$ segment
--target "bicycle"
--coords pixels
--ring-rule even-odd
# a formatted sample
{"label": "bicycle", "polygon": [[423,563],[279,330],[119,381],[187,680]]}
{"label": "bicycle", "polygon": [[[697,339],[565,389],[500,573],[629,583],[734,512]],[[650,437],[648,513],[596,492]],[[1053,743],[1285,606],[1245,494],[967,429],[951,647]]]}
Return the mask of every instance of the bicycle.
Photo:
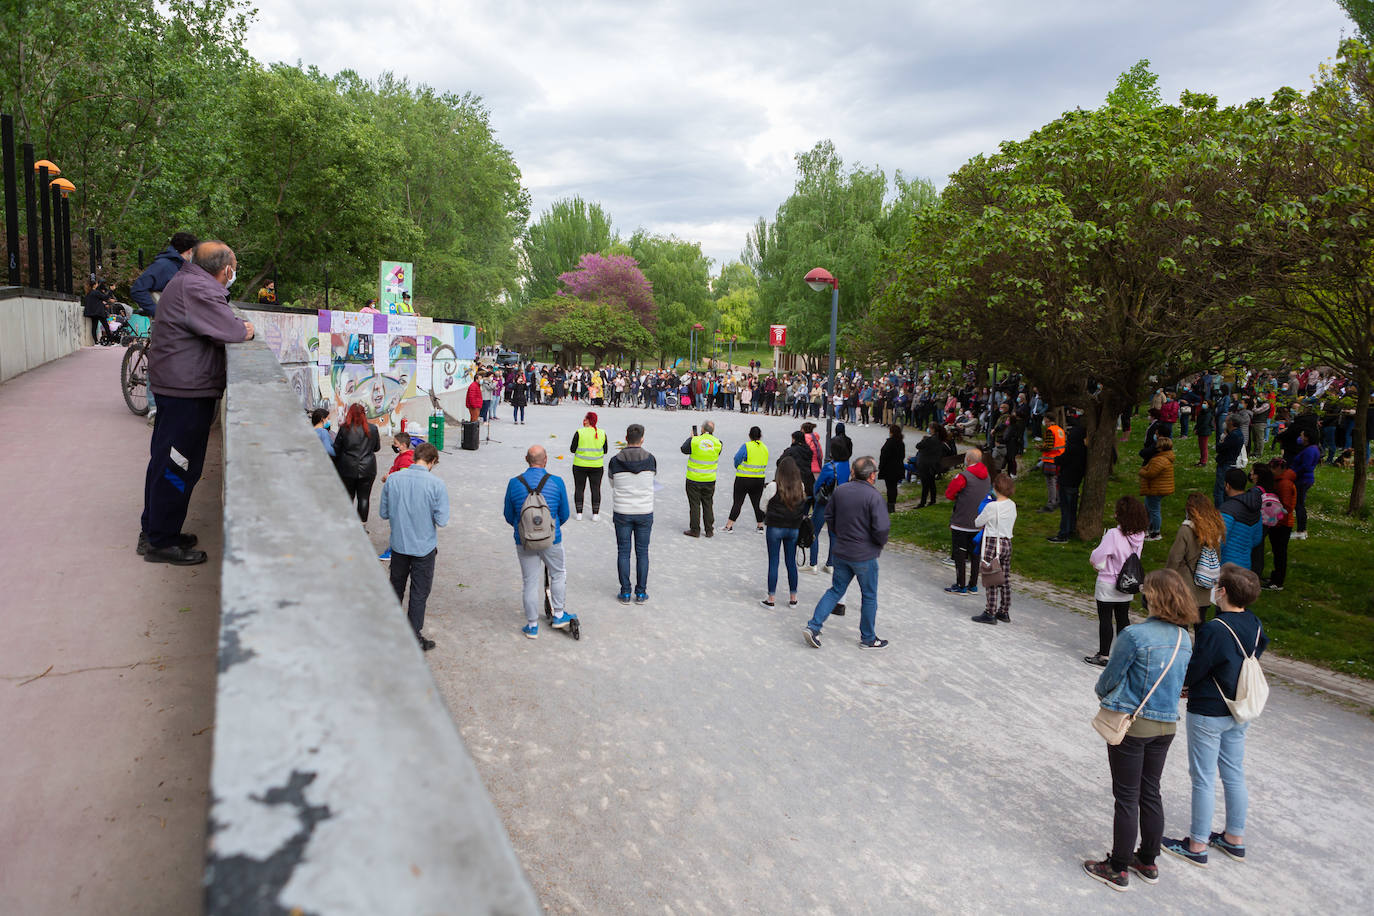
{"label": "bicycle", "polygon": [[150,321],[146,334],[140,335],[135,332],[130,336],[121,365],[121,388],[126,405],[135,416],[145,416],[149,413],[148,394],[149,358],[152,335],[152,326]]}

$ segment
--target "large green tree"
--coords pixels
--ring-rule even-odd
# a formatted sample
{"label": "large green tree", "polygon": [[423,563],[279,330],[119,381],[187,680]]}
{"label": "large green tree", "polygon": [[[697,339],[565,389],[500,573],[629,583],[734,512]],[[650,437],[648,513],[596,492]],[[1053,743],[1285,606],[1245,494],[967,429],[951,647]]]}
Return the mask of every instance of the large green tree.
{"label": "large green tree", "polygon": [[587,203],[579,195],[557,201],[527,228],[521,245],[525,261],[526,279],[523,295],[526,303],[553,296],[559,288],[559,276],[575,268],[583,255],[590,253],[606,253],[617,239],[609,216],[598,203]]}
{"label": "large green tree", "polygon": [[1361,39],[1367,44],[1374,45],[1374,0],[1336,0],[1337,4],[1345,11],[1355,25]]}
{"label": "large green tree", "polygon": [[890,353],[930,346],[949,355],[1014,364],[1056,404],[1081,409],[1087,426],[1089,459],[1078,524],[1079,536],[1092,537],[1101,529],[1117,417],[1139,400],[1150,375],[1166,381],[1203,367],[1216,350],[1246,339],[1246,324],[1235,309],[1274,284],[1278,262],[1271,242],[1296,215],[1276,189],[1283,165],[1267,152],[1271,125],[1284,114],[1257,102],[1241,109],[1218,109],[1212,97],[1186,92],[1179,106],[1135,105],[1069,113],[990,157],[977,157],[954,174],[939,207],[923,214],[894,260],[873,319],[889,333]]}
{"label": "large green tree", "polygon": [[78,189],[73,198],[73,239],[81,249],[86,225],[104,231],[107,251],[113,241],[127,248],[160,248],[172,232],[183,227],[201,231],[233,205],[233,144],[229,126],[238,71],[249,61],[242,42],[251,14],[249,3],[238,0],[49,0],[39,3],[8,0],[0,17],[0,82],[4,87],[3,108],[15,116],[17,143],[33,142],[37,157],[54,160]]}
{"label": "large green tree", "polygon": [[[1335,66],[1324,68],[1314,89],[1304,99],[1290,89],[1276,95],[1276,101],[1292,104],[1291,115],[1273,130],[1276,149],[1288,163],[1290,173],[1288,209],[1297,216],[1277,247],[1294,261],[1278,289],[1276,300],[1262,302],[1256,321],[1283,330],[1291,346],[1341,368],[1355,380],[1355,442],[1367,439],[1367,407],[1374,378],[1374,51],[1359,40],[1342,41]],[[1364,461],[1355,462],[1348,511],[1355,513],[1365,508],[1367,467]]]}
{"label": "large green tree", "polygon": [[716,327],[716,311],[710,295],[710,259],[703,254],[699,243],[684,241],[675,237],[654,235],[640,228],[630,237],[627,248],[653,286],[655,300],[658,306],[658,317],[654,335],[654,345],[662,365],[668,357],[687,352],[691,326],[699,322],[710,331]]}
{"label": "large green tree", "polygon": [[780,206],[773,221],[760,219],[746,242],[745,261],[758,278],[761,323],[788,325],[788,351],[802,354],[813,369],[818,367],[829,347],[830,297],[811,291],[802,278],[814,267],[824,267],[839,279],[839,317],[842,331],[864,318],[883,254],[906,235],[913,213],[936,196],[932,184],[921,180],[907,182],[898,174],[893,198],[889,199],[888,181],[882,170],[857,167],[847,170],[832,143],[823,141],[796,157],[798,174],[792,195]]}

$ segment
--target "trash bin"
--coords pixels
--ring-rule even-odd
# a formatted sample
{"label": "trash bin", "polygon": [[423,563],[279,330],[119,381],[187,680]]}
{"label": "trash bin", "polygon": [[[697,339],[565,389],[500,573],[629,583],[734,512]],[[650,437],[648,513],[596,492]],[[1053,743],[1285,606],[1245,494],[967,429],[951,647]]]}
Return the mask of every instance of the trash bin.
{"label": "trash bin", "polygon": [[479,446],[481,424],[477,421],[463,421],[461,431],[461,448],[464,450],[477,450]]}
{"label": "trash bin", "polygon": [[428,426],[428,441],[435,445],[436,449],[442,451],[444,447],[445,419],[444,415],[441,413],[430,416]]}

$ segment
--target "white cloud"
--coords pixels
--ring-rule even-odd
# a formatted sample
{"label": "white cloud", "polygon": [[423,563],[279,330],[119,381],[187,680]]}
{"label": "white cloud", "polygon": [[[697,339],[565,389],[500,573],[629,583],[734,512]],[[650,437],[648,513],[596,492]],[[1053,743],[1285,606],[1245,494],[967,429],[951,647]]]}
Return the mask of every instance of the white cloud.
{"label": "white cloud", "polygon": [[1074,106],[1098,106],[1120,73],[1142,58],[1150,58],[1167,101],[1186,89],[1217,94],[1225,104],[1268,95],[1282,84],[1305,88],[1320,62],[1332,54],[1347,20],[1331,0],[1159,0],[1151,4],[1091,0],[967,2],[729,2],[449,2],[422,0],[386,7],[362,0],[256,0],[260,15],[247,40],[258,60],[312,63],[331,74],[347,67],[371,78],[387,69],[445,91],[478,93],[491,108],[493,125],[520,165],[537,214],[559,197],[575,193],[602,204],[624,234],[639,227],[696,241],[719,263],[736,258],[755,219],[772,215],[793,186],[793,155],[828,137],[846,161],[943,181],[968,157],[1025,134]]}

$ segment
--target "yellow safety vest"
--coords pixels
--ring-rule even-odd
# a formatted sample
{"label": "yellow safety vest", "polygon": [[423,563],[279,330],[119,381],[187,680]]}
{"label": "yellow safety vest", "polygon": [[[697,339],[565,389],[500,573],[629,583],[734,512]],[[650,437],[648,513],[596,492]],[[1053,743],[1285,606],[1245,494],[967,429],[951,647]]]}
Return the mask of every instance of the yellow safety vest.
{"label": "yellow safety vest", "polygon": [[598,429],[593,433],[591,427],[583,427],[578,432],[578,447],[573,462],[573,466],[584,467],[602,467],[604,456],[607,436],[604,430]]}
{"label": "yellow safety vest", "polygon": [[746,458],[736,469],[736,476],[744,478],[765,478],[769,457],[769,449],[760,441],[749,440],[746,444]]}
{"label": "yellow safety vest", "polygon": [[692,438],[690,442],[691,453],[688,459],[686,478],[691,481],[706,482],[715,482],[717,465],[723,446],[720,440],[710,434],[702,434]]}

